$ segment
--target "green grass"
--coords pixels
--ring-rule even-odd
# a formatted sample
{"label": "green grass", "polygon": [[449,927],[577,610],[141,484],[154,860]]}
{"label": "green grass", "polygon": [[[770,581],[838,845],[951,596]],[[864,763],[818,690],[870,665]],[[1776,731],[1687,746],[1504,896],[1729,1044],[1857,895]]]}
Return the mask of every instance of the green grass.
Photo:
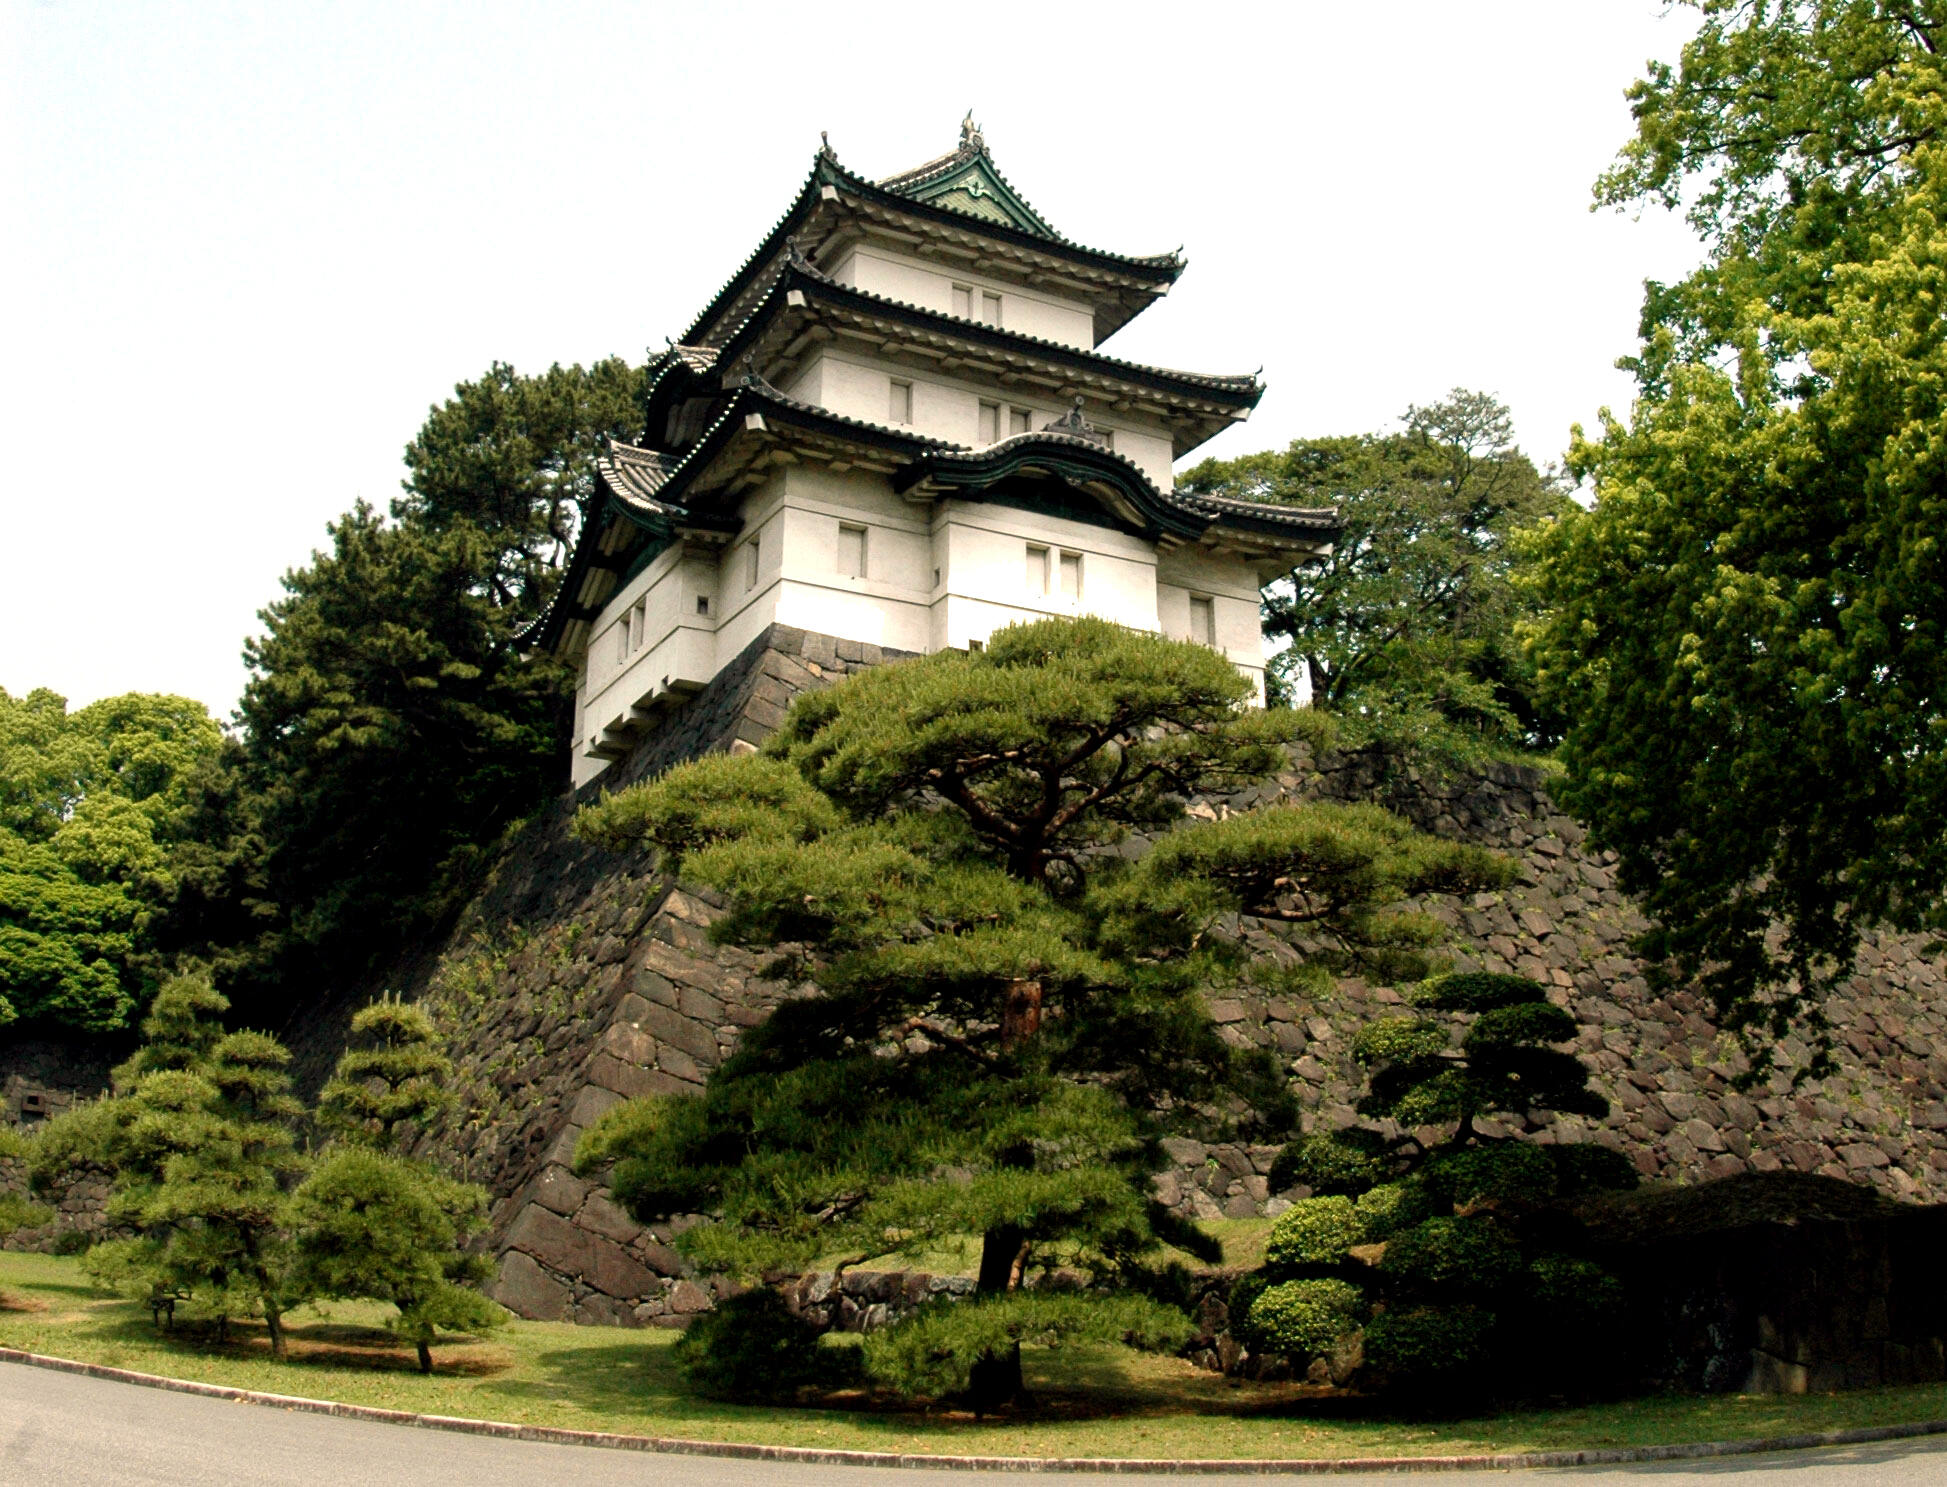
{"label": "green grass", "polygon": [[965,1414],[878,1408],[860,1399],[847,1407],[781,1410],[718,1404],[691,1398],[680,1387],[668,1333],[517,1322],[490,1339],[462,1341],[436,1349],[437,1372],[425,1378],[380,1327],[382,1309],[343,1304],[293,1318],[293,1359],[280,1365],[268,1357],[260,1327],[243,1327],[226,1347],[184,1334],[158,1334],[141,1307],[93,1288],[74,1258],[0,1253],[0,1345],[181,1378],[406,1410],[657,1436],[905,1452],[1122,1457],[1276,1457],[1524,1451],[1759,1437],[1947,1416],[1947,1386],[1799,1397],[1660,1398],[1584,1408],[1498,1413],[1465,1420],[1428,1421],[1340,1416],[1304,1386],[1235,1384],[1179,1362],[1120,1350],[1029,1350],[1026,1362],[1039,1403],[1033,1415],[978,1424]]}

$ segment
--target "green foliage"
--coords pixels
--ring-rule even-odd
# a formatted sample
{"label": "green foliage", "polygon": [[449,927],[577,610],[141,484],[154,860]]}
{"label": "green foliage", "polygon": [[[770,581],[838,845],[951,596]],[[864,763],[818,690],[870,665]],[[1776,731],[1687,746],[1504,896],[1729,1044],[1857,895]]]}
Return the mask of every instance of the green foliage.
{"label": "green foliage", "polygon": [[1438,1201],[1425,1183],[1409,1180],[1381,1184],[1359,1194],[1354,1204],[1364,1238],[1368,1242],[1384,1241],[1403,1229],[1409,1228],[1434,1215]]}
{"label": "green foliage", "polygon": [[[1357,1330],[1365,1308],[1365,1294],[1356,1284],[1330,1277],[1293,1280],[1267,1286],[1252,1299],[1240,1328],[1254,1349],[1282,1354],[1301,1361],[1328,1350],[1341,1338]],[[1233,1328],[1240,1325],[1233,1317]]]}
{"label": "green foliage", "polygon": [[1514,1140],[1440,1154],[1422,1166],[1417,1177],[1451,1209],[1464,1209],[1481,1203],[1537,1205],[1556,1197],[1559,1183],[1558,1168],[1550,1149]]}
{"label": "green foliage", "polygon": [[[1416,1391],[1440,1387],[1454,1388],[1491,1359],[1497,1319],[1493,1313],[1470,1305],[1389,1310],[1373,1318],[1363,1331],[1365,1363],[1402,1391]],[[1467,1392],[1480,1392],[1484,1382],[1477,1376],[1465,1386]]]}
{"label": "green foliage", "polygon": [[422,1373],[432,1371],[431,1345],[440,1331],[476,1333],[501,1325],[507,1314],[476,1289],[493,1274],[492,1260],[467,1246],[485,1228],[489,1194],[477,1185],[459,1182],[394,1151],[424,1133],[427,1122],[448,1105],[451,1068],[429,1017],[419,1009],[388,998],[362,1008],[350,1024],[352,1040],[320,1095],[319,1124],[336,1137],[291,1198],[289,1221],[294,1259],[285,1285],[292,1296],[375,1299],[395,1305],[394,1333],[415,1345]]}
{"label": "green foliage", "polygon": [[361,1009],[350,1023],[350,1038],[367,1042],[369,1046],[348,1048],[339,1060],[334,1075],[319,1093],[318,1124],[344,1141],[383,1150],[397,1146],[406,1135],[415,1133],[454,1100],[449,1086],[452,1070],[430,1017],[420,1008],[387,998]]}
{"label": "green foliage", "polygon": [[[1244,953],[1223,925],[1237,911],[1302,919],[1320,936],[1315,960],[1370,962],[1431,938],[1408,900],[1496,879],[1499,860],[1430,842],[1377,810],[1270,811],[1170,832],[1140,861],[1112,849],[1133,831],[1173,825],[1192,794],[1235,790],[1284,763],[1286,745],[1316,721],[1253,709],[1236,670],[1210,650],[1083,619],[1002,629],[983,649],[879,667],[799,699],[764,754],[686,764],[581,814],[581,833],[618,850],[644,846],[729,901],[714,934],[755,948],[787,947],[773,969],[816,984],[749,1033],[700,1094],[619,1106],[583,1136],[578,1168],[610,1167],[614,1193],[639,1218],[708,1211],[721,1221],[688,1229],[678,1243],[703,1268],[751,1276],[806,1266],[821,1255],[910,1255],[962,1236],[982,1236],[981,1291],[1014,1297],[1029,1264],[1077,1266],[1102,1282],[1083,1309],[1125,1290],[1158,1290],[1147,1259],[1178,1237],[1147,1192],[1166,1130],[1286,1132],[1295,1111],[1283,1076],[1266,1053],[1230,1048],[1210,1020],[1205,988],[1240,975]],[[1013,1356],[1001,1309],[976,1320],[901,1323],[921,1341],[874,1343],[915,1390],[958,1389],[976,1361],[998,1370]]]}
{"label": "green foliage", "polygon": [[500,551],[480,529],[460,522],[437,531],[386,522],[363,504],[328,528],[333,548],[284,578],[286,595],[260,613],[266,631],[245,646],[250,672],[237,714],[246,732],[236,783],[261,859],[250,893],[264,904],[249,995],[265,1005],[286,994],[272,981],[277,967],[326,956],[355,967],[445,906],[489,843],[557,783],[568,680],[559,665],[516,654],[523,606],[500,602],[489,580]]}
{"label": "green foliage", "polygon": [[1389,1285],[1408,1295],[1489,1295],[1506,1287],[1524,1272],[1521,1246],[1501,1225],[1486,1217],[1433,1217],[1394,1235],[1387,1243],[1379,1268]]}
{"label": "green foliage", "polygon": [[19,1018],[98,1034],[126,1028],[155,989],[174,941],[169,921],[197,851],[192,807],[195,783],[219,751],[222,735],[201,705],[178,697],[127,693],[69,713],[62,697],[42,689],[17,700],[0,689],[0,1026]]}
{"label": "green foliage", "polygon": [[1628,1191],[1638,1186],[1640,1179],[1634,1163],[1621,1152],[1592,1142],[1553,1146],[1549,1149],[1557,1170],[1558,1191],[1565,1197],[1598,1191]]}
{"label": "green foliage", "polygon": [[1266,1265],[1276,1268],[1338,1264],[1345,1259],[1348,1250],[1366,1238],[1352,1199],[1344,1196],[1322,1196],[1299,1200],[1278,1217],[1266,1241]]}
{"label": "green foliage", "polygon": [[1440,1011],[1478,1013],[1545,1001],[1545,991],[1529,977],[1503,973],[1464,972],[1449,974],[1427,982],[1411,991],[1408,998],[1416,1005]]}
{"label": "green foliage", "polygon": [[1940,143],[1944,22],[1913,6],[1818,0],[1764,6],[1709,0],[1677,65],[1654,64],[1630,92],[1637,133],[1596,188],[1603,204],[1685,206],[1707,252],[1703,264],[1680,283],[1647,287],[1632,414],[1575,443],[1570,462],[1594,488],[1594,509],[1564,518],[1534,546],[1536,596],[1547,607],[1530,638],[1544,693],[1569,717],[1562,798],[1620,858],[1622,885],[1639,895],[1655,926],[1647,948],[1707,993],[1720,1026],[1743,1034],[1757,1074],[1796,1023],[1813,1033],[1813,1066],[1823,1068],[1821,1000],[1852,968],[1860,934],[1874,925],[1937,933],[1947,920],[1947,643],[1947,564],[1941,544],[1947,337],[1938,309],[1947,248],[1947,159]]}
{"label": "green foliage", "polygon": [[55,1216],[53,1210],[18,1193],[0,1193],[0,1241],[17,1230],[37,1228],[53,1222]]}
{"label": "green foliage", "polygon": [[902,1324],[865,1334],[864,1367],[869,1381],[905,1395],[938,1399],[966,1393],[978,1360],[999,1357],[1021,1342],[1042,1345],[1120,1343],[1150,1351],[1168,1351],[1183,1345],[1192,1328],[1180,1311],[1134,1294],[1054,1293],[1016,1290],[970,1300],[932,1302]]}
{"label": "green foliage", "polygon": [[854,1359],[852,1351],[820,1348],[818,1328],[794,1314],[776,1292],[760,1287],[734,1295],[694,1321],[675,1346],[678,1363],[688,1387],[705,1397],[735,1401],[789,1400],[803,1387],[847,1383],[843,1364]]}
{"label": "green foliage", "polygon": [[1380,739],[1451,757],[1474,758],[1497,746],[1550,742],[1560,723],[1536,705],[1527,665],[1510,641],[1514,621],[1532,607],[1510,578],[1517,557],[1509,539],[1515,530],[1568,509],[1564,493],[1514,446],[1508,410],[1487,395],[1457,389],[1438,404],[1408,410],[1398,433],[1294,441],[1288,449],[1226,461],[1206,460],[1180,479],[1202,493],[1309,506],[1336,505],[1346,529],[1327,559],[1300,567],[1266,589],[1265,634],[1289,642],[1272,659],[1272,685],[1284,695],[1309,695],[1340,719],[1348,744]]}
{"label": "green foliage", "polygon": [[[287,1051],[265,1034],[196,1027],[201,1009],[220,1014],[224,1000],[192,980],[160,992],[154,1024],[168,1046],[152,1060],[139,1056],[118,1072],[131,1079],[116,1095],[48,1124],[36,1154],[37,1167],[74,1157],[113,1173],[107,1221],[132,1236],[95,1246],[88,1266],[100,1281],[133,1294],[183,1296],[220,1320],[249,1309],[264,1315],[275,1355],[283,1357],[288,1193],[303,1168],[292,1125],[302,1108],[289,1091]],[[172,1066],[183,1050],[201,1046],[207,1052],[182,1066]]]}
{"label": "green foliage", "polygon": [[1549,1330],[1568,1336],[1613,1326],[1623,1313],[1627,1299],[1621,1282],[1593,1262],[1564,1254],[1543,1255],[1529,1266],[1525,1283],[1525,1304],[1545,1319]]}
{"label": "green foliage", "polygon": [[1386,1159],[1386,1143],[1377,1133],[1355,1127],[1332,1135],[1313,1133],[1287,1144],[1275,1158],[1268,1180],[1274,1192],[1302,1184],[1318,1195],[1344,1194],[1357,1196],[1385,1179],[1392,1167]]}
{"label": "green foliage", "polygon": [[422,1372],[431,1370],[430,1346],[438,1332],[478,1333],[502,1325],[507,1314],[476,1289],[494,1273],[491,1258],[462,1248],[465,1241],[486,1227],[486,1190],[445,1178],[422,1165],[387,1152],[347,1144],[327,1151],[292,1196],[290,1218],[295,1257],[286,1283],[290,1294],[310,1298],[368,1298],[391,1303],[398,1309],[391,1330],[418,1349]]}

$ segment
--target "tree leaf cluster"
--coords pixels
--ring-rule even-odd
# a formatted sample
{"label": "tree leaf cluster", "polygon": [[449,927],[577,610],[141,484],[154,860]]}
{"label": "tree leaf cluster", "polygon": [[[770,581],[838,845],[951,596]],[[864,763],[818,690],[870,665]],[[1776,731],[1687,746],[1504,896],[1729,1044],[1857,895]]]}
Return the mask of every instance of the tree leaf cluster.
{"label": "tree leaf cluster", "polygon": [[1755,1078],[1796,1028],[1811,1032],[1809,1069],[1824,1068],[1822,1000],[1851,969],[1861,934],[1874,925],[1936,933],[1947,919],[1947,644],[1947,570],[1939,541],[1947,482],[1940,441],[1947,358],[1939,306],[1947,260],[1947,158],[1940,152],[1942,19],[1928,6],[1804,0],[1766,5],[1707,3],[1678,64],[1653,67],[1631,92],[1638,132],[1597,188],[1601,202],[1686,204],[1707,256],[1692,276],[1646,295],[1636,408],[1575,444],[1572,466],[1594,486],[1594,509],[1559,521],[1533,544],[1534,591],[1546,610],[1529,637],[1543,691],[1568,718],[1563,799],[1621,859],[1622,879],[1655,921],[1646,948],[1710,996],[1719,1024],[1743,1034]]}
{"label": "tree leaf cluster", "polygon": [[199,852],[193,801],[221,750],[222,733],[201,705],[180,697],[128,693],[70,712],[63,698],[42,688],[17,699],[0,689],[0,1026],[18,1019],[90,1034],[110,1034],[127,1026],[153,992],[179,939],[179,904],[191,891]]}
{"label": "tree leaf cluster", "polygon": [[1508,409],[1486,394],[1457,389],[1436,404],[1409,408],[1398,431],[1295,441],[1286,449],[1200,464],[1183,476],[1185,486],[1202,493],[1276,503],[1336,507],[1344,530],[1327,557],[1295,568],[1265,590],[1264,633],[1275,646],[1270,677],[1279,696],[1309,698],[1338,717],[1348,745],[1380,740],[1437,756],[1471,760],[1499,748],[1549,744],[1560,722],[1537,703],[1525,661],[1512,641],[1513,625],[1532,605],[1511,578],[1518,559],[1513,533],[1566,510],[1567,496],[1515,446]]}

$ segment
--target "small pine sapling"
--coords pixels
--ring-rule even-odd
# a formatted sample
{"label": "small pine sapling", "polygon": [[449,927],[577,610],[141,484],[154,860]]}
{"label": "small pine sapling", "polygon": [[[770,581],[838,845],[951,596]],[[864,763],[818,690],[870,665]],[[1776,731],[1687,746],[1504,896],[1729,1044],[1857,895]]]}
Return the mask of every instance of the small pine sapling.
{"label": "small pine sapling", "polygon": [[450,1067],[431,1019],[417,1008],[387,998],[362,1009],[352,1020],[352,1040],[321,1094],[318,1121],[334,1137],[291,1200],[295,1261],[290,1282],[293,1292],[310,1298],[379,1299],[397,1308],[391,1330],[414,1347],[421,1373],[433,1369],[431,1346],[440,1332],[477,1333],[502,1325],[507,1314],[477,1289],[493,1272],[489,1258],[465,1247],[485,1227],[488,1194],[476,1185],[456,1181],[400,1153],[450,1099],[446,1086]]}

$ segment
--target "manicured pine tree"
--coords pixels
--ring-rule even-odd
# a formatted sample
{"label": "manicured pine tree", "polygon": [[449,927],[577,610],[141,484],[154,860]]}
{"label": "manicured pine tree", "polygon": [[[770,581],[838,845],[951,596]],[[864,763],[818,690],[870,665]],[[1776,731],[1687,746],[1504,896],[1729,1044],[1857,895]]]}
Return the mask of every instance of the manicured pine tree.
{"label": "manicured pine tree", "polygon": [[419,1009],[388,998],[364,1008],[352,1019],[353,1040],[321,1094],[318,1122],[335,1137],[292,1199],[295,1260],[290,1282],[293,1293],[311,1297],[380,1299],[397,1307],[393,1333],[414,1346],[421,1372],[432,1371],[431,1346],[439,1332],[481,1332],[502,1325],[507,1314],[476,1289],[493,1271],[488,1257],[464,1249],[465,1242],[484,1228],[488,1194],[476,1185],[456,1181],[399,1152],[451,1098],[446,1085],[451,1069],[431,1020]]}
{"label": "manicured pine tree", "polygon": [[250,1031],[224,1033],[216,1020],[228,1004],[199,977],[185,977],[162,988],[144,1028],[153,1039],[118,1071],[118,1094],[78,1113],[70,1126],[50,1132],[35,1160],[46,1169],[80,1159],[113,1172],[107,1222],[132,1231],[134,1237],[97,1246],[89,1255],[90,1270],[112,1285],[152,1297],[188,1297],[218,1319],[220,1336],[237,1312],[257,1310],[265,1320],[274,1357],[285,1357],[288,1195],[303,1167],[293,1128],[303,1109],[290,1090],[287,1051],[273,1037]]}
{"label": "manicured pine tree", "polygon": [[[1529,1222],[1552,1203],[1597,1189],[1634,1187],[1635,1171],[1621,1154],[1593,1144],[1541,1145],[1481,1131],[1482,1118],[1558,1112],[1601,1118],[1609,1109],[1580,1060],[1557,1046],[1575,1037],[1577,1021],[1527,977],[1477,972],[1445,975],[1411,989],[1414,1014],[1376,1019],[1360,1031],[1352,1050],[1369,1074],[1357,1111],[1375,1125],[1308,1137],[1287,1147],[1273,1168],[1273,1187],[1305,1183],[1314,1193],[1280,1216],[1267,1243],[1267,1264],[1241,1282],[1232,1299],[1232,1326],[1256,1349],[1304,1361],[1362,1330],[1363,1356],[1377,1381],[1408,1390],[1474,1388],[1490,1377],[1509,1383],[1546,1373],[1557,1391],[1591,1375],[1596,1355],[1583,1344],[1588,1328],[1611,1325],[1621,1295],[1615,1280],[1588,1261],[1554,1251],[1560,1226]],[[1527,1373],[1483,1369],[1495,1357],[1517,1360]]]}
{"label": "manicured pine tree", "polygon": [[[1023,1335],[1169,1343],[1185,1334],[1182,1315],[1141,1298],[1144,1264],[1162,1242],[1201,1243],[1148,1196],[1164,1132],[1279,1134],[1294,1117],[1282,1075],[1267,1054],[1230,1048],[1209,1019],[1204,988],[1239,974],[1237,946],[1219,931],[1229,914],[1290,920],[1320,965],[1416,966],[1433,928],[1406,900],[1501,882],[1505,866],[1479,850],[1430,840],[1369,807],[1280,806],[1181,827],[1135,865],[1115,849],[1128,835],[1178,823],[1188,797],[1237,791],[1284,766],[1292,739],[1323,734],[1322,718],[1248,707],[1250,685],[1216,652],[1087,620],[1038,622],[997,632],[985,649],[884,666],[799,700],[762,754],[701,759],[583,810],[581,834],[617,849],[653,846],[667,869],[727,896],[722,938],[780,950],[778,973],[808,977],[816,994],[788,1001],[711,1076],[702,1095],[629,1102],[589,1132],[579,1157],[584,1171],[611,1162],[615,1195],[642,1220],[705,1210],[722,1216],[681,1236],[684,1250],[705,1268],[754,1276],[923,1250],[970,1236],[980,1244],[978,1301],[935,1309],[868,1339],[867,1365],[883,1383],[936,1396],[970,1387],[979,1405],[1016,1395]],[[1118,1296],[1063,1297],[1022,1289],[1031,1266],[1079,1265]]]}

